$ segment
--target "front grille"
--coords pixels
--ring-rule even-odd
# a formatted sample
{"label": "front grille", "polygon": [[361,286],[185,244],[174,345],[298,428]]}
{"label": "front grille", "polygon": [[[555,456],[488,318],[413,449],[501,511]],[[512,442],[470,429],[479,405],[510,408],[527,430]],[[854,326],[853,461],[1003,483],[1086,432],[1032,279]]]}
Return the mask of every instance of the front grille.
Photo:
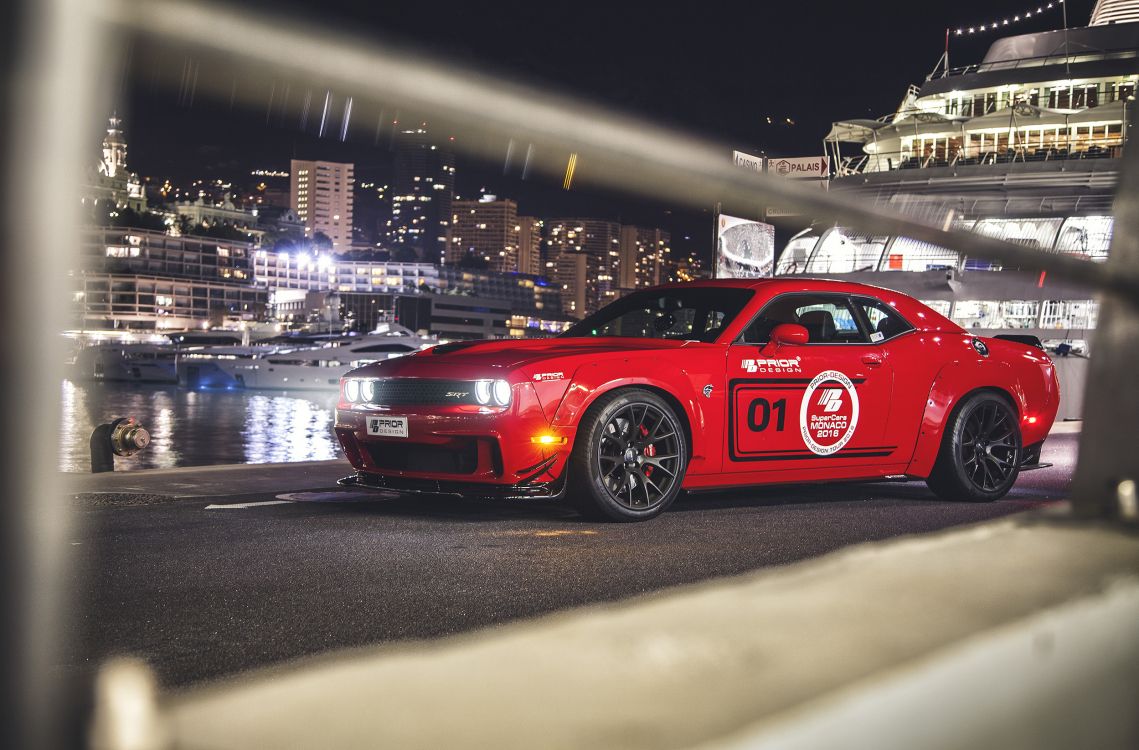
{"label": "front grille", "polygon": [[474,381],[465,380],[407,378],[377,379],[373,397],[369,403],[379,405],[432,405],[455,404],[476,404]]}
{"label": "front grille", "polygon": [[445,445],[434,445],[392,442],[387,441],[368,443],[367,448],[374,464],[378,469],[449,474],[470,474],[476,471],[478,463],[478,448],[477,439],[456,439]]}

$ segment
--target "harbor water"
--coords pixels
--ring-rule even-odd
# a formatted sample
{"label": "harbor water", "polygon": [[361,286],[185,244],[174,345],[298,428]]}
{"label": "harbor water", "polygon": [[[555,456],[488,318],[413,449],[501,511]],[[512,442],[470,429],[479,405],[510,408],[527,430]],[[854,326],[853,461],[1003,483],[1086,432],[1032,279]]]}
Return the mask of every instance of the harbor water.
{"label": "harbor water", "polygon": [[61,385],[62,416],[59,466],[62,471],[87,473],[90,469],[89,438],[94,427],[119,417],[134,416],[151,434],[152,444],[134,457],[116,457],[116,471],[239,463],[291,462],[342,458],[343,454],[333,432],[337,392],[300,392],[244,390],[191,390],[172,385],[156,385],[78,380],[64,380]]}

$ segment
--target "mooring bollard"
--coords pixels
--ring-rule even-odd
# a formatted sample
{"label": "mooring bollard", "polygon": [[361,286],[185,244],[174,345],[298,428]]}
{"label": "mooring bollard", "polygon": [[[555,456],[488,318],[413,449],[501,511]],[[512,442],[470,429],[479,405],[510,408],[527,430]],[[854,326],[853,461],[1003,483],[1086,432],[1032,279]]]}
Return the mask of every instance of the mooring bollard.
{"label": "mooring bollard", "polygon": [[150,434],[134,417],[125,417],[97,426],[90,436],[91,473],[114,472],[114,456],[130,456],[147,447],[150,441]]}

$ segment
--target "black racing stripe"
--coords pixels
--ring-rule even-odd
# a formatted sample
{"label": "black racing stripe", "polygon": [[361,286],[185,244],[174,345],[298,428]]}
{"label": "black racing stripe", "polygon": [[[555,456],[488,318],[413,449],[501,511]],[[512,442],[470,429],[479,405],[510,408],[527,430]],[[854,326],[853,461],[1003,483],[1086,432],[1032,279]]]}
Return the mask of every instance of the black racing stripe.
{"label": "black racing stripe", "polygon": [[[815,455],[812,451],[805,449],[774,449],[770,450],[763,450],[749,451],[744,455],[767,454],[778,454],[785,455],[792,457],[799,455]],[[897,449],[897,446],[865,446],[853,450],[860,452],[875,451],[884,451],[891,452]]]}
{"label": "black racing stripe", "polygon": [[732,457],[737,461],[750,461],[797,460],[795,461],[808,460],[845,458],[883,457],[891,455],[892,451],[864,452],[845,452],[841,450],[833,454],[825,455],[814,454],[789,456],[783,455],[761,456],[739,455]]}

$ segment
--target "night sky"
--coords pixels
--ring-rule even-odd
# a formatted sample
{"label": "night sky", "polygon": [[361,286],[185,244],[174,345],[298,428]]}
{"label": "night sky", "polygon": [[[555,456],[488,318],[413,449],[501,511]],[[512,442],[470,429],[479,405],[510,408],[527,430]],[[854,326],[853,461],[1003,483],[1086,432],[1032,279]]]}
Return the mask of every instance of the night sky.
{"label": "night sky", "polygon": [[[829,3],[699,2],[670,7],[663,3],[570,4],[538,2],[452,3],[323,1],[319,3],[243,2],[272,16],[293,15],[326,27],[345,28],[412,45],[465,66],[496,72],[552,90],[572,93],[695,133],[732,143],[742,150],[789,156],[816,154],[833,119],[878,116],[895,110],[908,84],[922,82],[943,52],[946,27],[987,23],[1037,8],[1025,0]],[[351,137],[341,144],[335,131],[321,140],[292,122],[266,124],[264,112],[246,112],[200,98],[190,107],[178,103],[177,92],[135,85],[118,105],[126,112],[131,168],[153,178],[242,180],[253,167],[287,169],[291,156],[355,161],[359,179],[385,178],[391,156],[385,144],[375,146],[372,137]],[[685,250],[684,234],[699,235],[690,241],[697,249],[710,244],[710,219],[616,196],[565,192],[559,186],[503,178],[500,168],[459,157],[457,193],[472,197],[481,188],[518,200],[522,212],[546,216],[584,214],[633,222],[654,222],[674,232],[674,250]],[[978,62],[991,42],[999,37],[1061,27],[1062,16],[1058,9],[998,32],[951,38],[951,65]],[[1070,26],[1085,25],[1095,0],[1067,0]]]}

